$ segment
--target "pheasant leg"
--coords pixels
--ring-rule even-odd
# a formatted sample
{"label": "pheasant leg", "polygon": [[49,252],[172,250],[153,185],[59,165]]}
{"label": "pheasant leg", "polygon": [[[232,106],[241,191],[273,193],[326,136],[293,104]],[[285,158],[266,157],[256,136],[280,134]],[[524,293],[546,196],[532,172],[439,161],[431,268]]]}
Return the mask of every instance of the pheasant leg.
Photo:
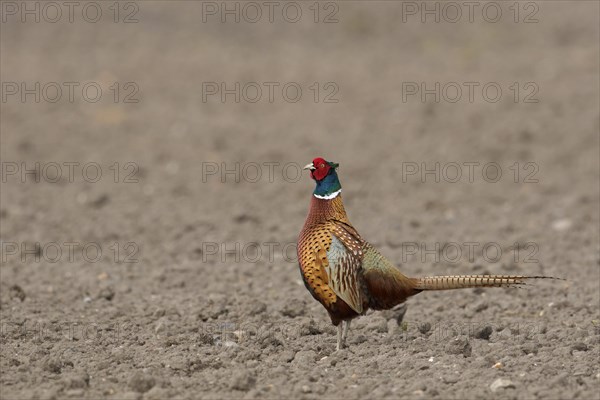
{"label": "pheasant leg", "polygon": [[343,323],[342,323],[344,326],[342,337],[342,347],[345,347],[346,343],[346,339],[347,339],[350,326],[351,320],[346,320],[348,321],[343,321]]}

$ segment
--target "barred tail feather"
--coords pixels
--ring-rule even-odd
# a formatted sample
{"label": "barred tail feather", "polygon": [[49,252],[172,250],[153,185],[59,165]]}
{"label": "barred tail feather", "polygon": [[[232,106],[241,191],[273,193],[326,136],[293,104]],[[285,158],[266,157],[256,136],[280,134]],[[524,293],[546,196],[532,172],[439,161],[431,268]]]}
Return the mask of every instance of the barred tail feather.
{"label": "barred tail feather", "polygon": [[418,278],[415,279],[415,289],[424,290],[444,290],[468,288],[489,287],[520,287],[526,285],[525,281],[532,279],[561,279],[559,278],[540,276],[502,275],[458,275],[456,276],[437,276]]}

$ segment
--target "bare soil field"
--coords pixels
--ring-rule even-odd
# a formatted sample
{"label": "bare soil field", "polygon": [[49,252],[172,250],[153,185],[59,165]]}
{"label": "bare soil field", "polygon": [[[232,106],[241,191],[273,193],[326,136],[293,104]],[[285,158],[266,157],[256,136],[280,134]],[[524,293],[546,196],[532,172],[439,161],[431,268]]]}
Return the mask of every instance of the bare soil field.
{"label": "bare soil field", "polygon": [[[0,398],[5,399],[208,399],[231,398],[594,399],[600,391],[600,158],[599,3],[594,1],[479,2],[471,15],[463,5],[459,15],[441,3],[427,2],[435,14],[427,15],[424,2],[363,1],[278,3],[271,15],[264,3],[172,1],[102,2],[76,5],[71,18],[67,5],[57,2],[60,11],[39,5],[39,22],[23,11],[25,2],[3,2],[0,36],[1,113],[0,268]],[[408,301],[406,309],[370,313],[353,322],[347,349],[335,352],[336,332],[322,306],[313,300],[301,281],[294,245],[307,213],[314,182],[299,169],[318,155],[338,163],[346,209],[356,229],[407,275],[505,274],[548,275],[567,280],[541,281],[525,288],[422,293]]]}

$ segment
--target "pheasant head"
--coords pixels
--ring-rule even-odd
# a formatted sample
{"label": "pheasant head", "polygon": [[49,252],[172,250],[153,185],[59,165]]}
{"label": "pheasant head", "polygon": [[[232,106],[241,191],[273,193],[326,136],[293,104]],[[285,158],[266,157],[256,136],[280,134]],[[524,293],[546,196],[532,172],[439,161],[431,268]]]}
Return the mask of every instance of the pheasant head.
{"label": "pheasant head", "polygon": [[316,198],[323,199],[331,199],[336,197],[341,191],[341,185],[338,178],[336,170],[339,164],[327,161],[325,159],[318,157],[303,168],[310,170],[311,178],[315,180],[316,184],[316,187],[313,194]]}

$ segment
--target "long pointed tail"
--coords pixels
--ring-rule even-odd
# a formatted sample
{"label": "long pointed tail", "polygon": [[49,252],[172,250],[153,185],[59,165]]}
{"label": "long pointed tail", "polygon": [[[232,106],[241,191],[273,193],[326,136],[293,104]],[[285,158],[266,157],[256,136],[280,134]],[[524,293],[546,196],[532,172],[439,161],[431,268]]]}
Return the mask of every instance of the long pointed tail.
{"label": "long pointed tail", "polygon": [[502,275],[459,275],[455,276],[435,276],[419,278],[414,278],[415,282],[414,289],[425,290],[445,290],[466,288],[489,287],[521,287],[526,285],[526,280],[539,279],[562,279],[552,277],[538,276]]}

